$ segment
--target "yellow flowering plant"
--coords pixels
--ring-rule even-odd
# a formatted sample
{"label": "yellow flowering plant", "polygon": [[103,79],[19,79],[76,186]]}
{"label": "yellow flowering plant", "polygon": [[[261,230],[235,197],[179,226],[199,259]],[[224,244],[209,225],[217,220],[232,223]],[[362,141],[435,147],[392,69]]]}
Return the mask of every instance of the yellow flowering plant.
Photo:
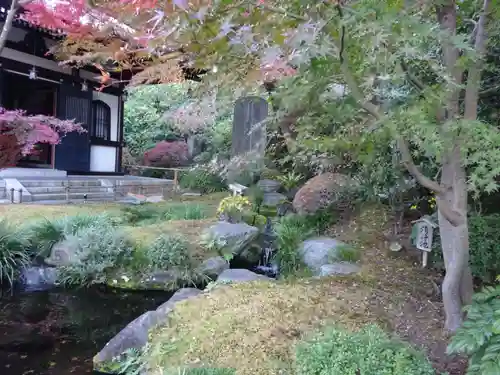
{"label": "yellow flowering plant", "polygon": [[220,216],[225,216],[231,221],[241,221],[243,211],[252,207],[250,200],[246,197],[242,196],[230,196],[223,199],[220,203],[218,207],[217,214]]}
{"label": "yellow flowering plant", "polygon": [[[435,196],[432,196],[427,199],[427,202],[429,206],[429,208],[433,209],[436,208],[436,200]],[[413,203],[410,207],[411,210],[416,210],[418,209],[420,204],[424,199],[418,201]]]}

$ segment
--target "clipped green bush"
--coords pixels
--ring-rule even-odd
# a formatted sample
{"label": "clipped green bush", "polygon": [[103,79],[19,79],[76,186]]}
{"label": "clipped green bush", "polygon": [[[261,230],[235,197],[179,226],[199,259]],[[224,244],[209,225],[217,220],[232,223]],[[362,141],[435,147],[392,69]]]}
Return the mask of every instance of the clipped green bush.
{"label": "clipped green bush", "polygon": [[[493,214],[485,215],[473,214],[468,218],[469,230],[469,241],[470,265],[473,276],[486,284],[491,284],[494,282],[496,275],[500,274],[500,214]],[[433,250],[430,258],[434,268],[444,270],[444,263],[440,240],[439,231],[434,230]]]}
{"label": "clipped green bush", "polygon": [[261,230],[263,230],[266,224],[267,220],[268,219],[264,216],[252,211],[244,211],[242,214],[242,220],[247,224],[258,228]]}
{"label": "clipped green bush", "polygon": [[170,235],[161,235],[153,241],[151,245],[145,249],[145,256],[150,267],[157,269],[166,269],[189,266],[191,261],[187,241],[180,236]]}
{"label": "clipped green bush", "polygon": [[260,179],[278,180],[278,177],[282,176],[282,174],[279,170],[275,169],[267,168],[265,168],[261,171],[260,175]]}
{"label": "clipped green bush", "polygon": [[195,167],[186,172],[183,172],[180,177],[179,182],[181,188],[188,189],[200,192],[202,194],[208,194],[226,190],[226,187],[220,175],[216,173],[211,171],[208,167]]}
{"label": "clipped green bush", "polygon": [[474,294],[472,305],[466,307],[467,315],[467,319],[462,326],[453,337],[448,349],[448,354],[466,354],[470,357],[467,375],[492,375],[500,374],[500,286],[495,287],[485,287],[482,292]]}
{"label": "clipped green bush", "polygon": [[354,375],[358,374],[367,375],[435,375],[435,371],[429,361],[421,354],[404,343],[392,339],[377,326],[368,326],[355,333],[350,332],[338,327],[331,327],[316,335],[311,339],[298,345],[296,356],[296,375]]}
{"label": "clipped green bush", "polygon": [[492,283],[500,272],[500,214],[482,215],[472,215],[469,219],[469,234],[470,260],[471,270],[474,276],[479,278],[486,283]]}
{"label": "clipped green bush", "polygon": [[124,233],[117,229],[107,226],[96,226],[79,229],[75,234],[67,236],[65,241],[67,247],[73,250],[77,261],[70,265],[58,267],[58,283],[65,285],[87,285],[105,283],[109,272],[121,266],[130,264],[133,259],[134,244],[128,238]]}
{"label": "clipped green bush", "polygon": [[11,285],[13,284],[16,274],[20,269],[29,265],[30,259],[28,250],[29,246],[29,240],[24,233],[9,225],[6,221],[0,220],[0,282],[7,281]]}

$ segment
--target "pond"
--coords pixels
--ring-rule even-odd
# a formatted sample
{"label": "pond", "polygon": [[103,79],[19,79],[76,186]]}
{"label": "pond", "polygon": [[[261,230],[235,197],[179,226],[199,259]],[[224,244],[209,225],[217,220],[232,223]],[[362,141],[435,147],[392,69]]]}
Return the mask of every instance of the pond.
{"label": "pond", "polygon": [[143,293],[113,290],[100,287],[70,290],[57,289],[29,292],[20,290],[10,291],[3,291],[0,297],[0,373],[15,375],[39,375],[96,374],[92,369],[92,358],[109,340],[129,323],[144,312],[155,309],[170,298],[173,293],[165,292],[151,292]]}

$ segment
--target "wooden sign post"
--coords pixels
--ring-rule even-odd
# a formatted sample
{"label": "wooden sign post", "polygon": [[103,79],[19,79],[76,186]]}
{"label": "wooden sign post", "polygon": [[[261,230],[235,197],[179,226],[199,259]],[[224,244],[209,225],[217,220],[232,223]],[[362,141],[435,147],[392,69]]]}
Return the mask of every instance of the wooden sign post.
{"label": "wooden sign post", "polygon": [[422,266],[425,268],[428,262],[428,254],[432,251],[433,235],[433,231],[438,225],[432,221],[426,216],[425,216],[413,222],[417,229],[416,234],[416,242],[415,244],[417,248],[422,251]]}

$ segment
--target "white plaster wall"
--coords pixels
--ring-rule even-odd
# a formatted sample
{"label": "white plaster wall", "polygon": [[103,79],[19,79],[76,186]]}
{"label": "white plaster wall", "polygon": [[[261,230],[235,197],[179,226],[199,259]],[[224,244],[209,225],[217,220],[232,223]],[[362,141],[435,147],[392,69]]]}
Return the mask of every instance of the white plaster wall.
{"label": "white plaster wall", "polygon": [[93,172],[115,172],[116,160],[116,148],[108,146],[102,146],[92,145],[91,147],[90,170]]}
{"label": "white plaster wall", "polygon": [[93,100],[101,100],[109,106],[111,110],[111,136],[110,141],[118,141],[119,137],[119,130],[118,126],[119,120],[119,103],[120,97],[106,93],[94,91],[93,94]]}

